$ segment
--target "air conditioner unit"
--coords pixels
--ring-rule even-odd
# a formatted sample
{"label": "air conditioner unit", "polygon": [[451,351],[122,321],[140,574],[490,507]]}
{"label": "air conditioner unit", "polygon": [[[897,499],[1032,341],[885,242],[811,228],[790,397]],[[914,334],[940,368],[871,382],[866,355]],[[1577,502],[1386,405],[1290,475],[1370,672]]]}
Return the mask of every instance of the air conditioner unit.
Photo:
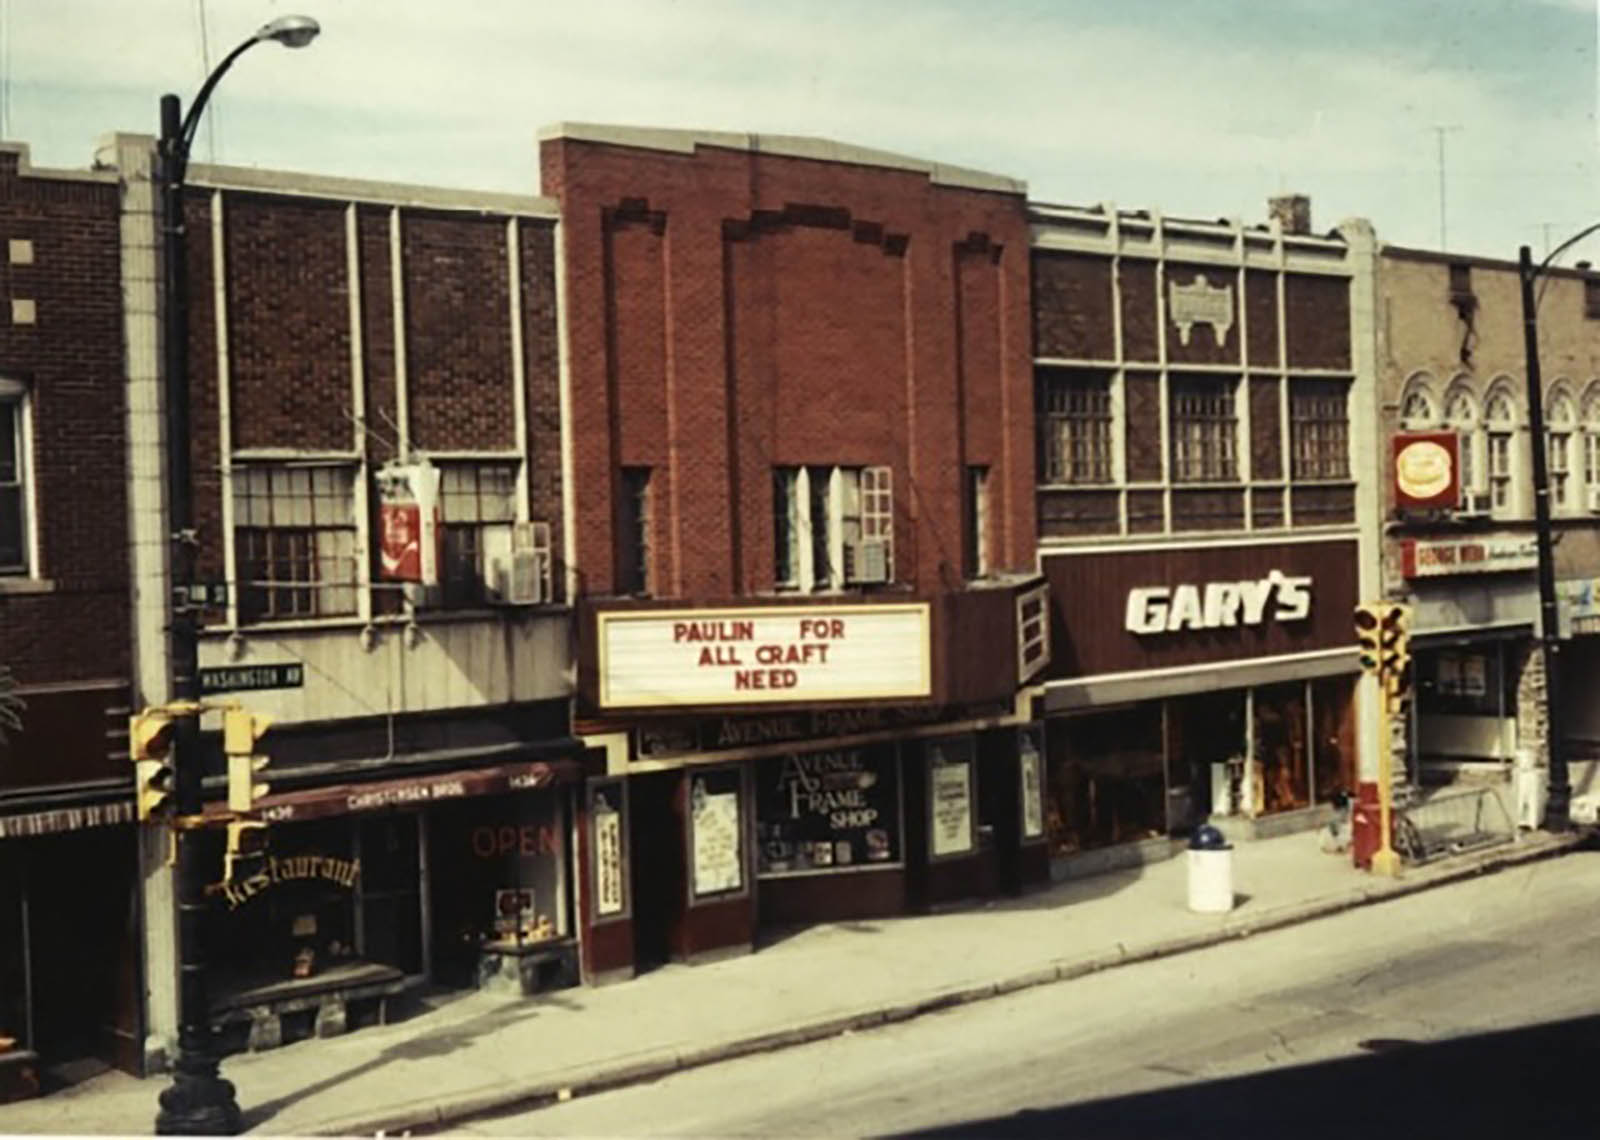
{"label": "air conditioner unit", "polygon": [[1463,493],[1460,508],[1453,512],[1453,516],[1457,518],[1470,518],[1487,517],[1491,512],[1492,501],[1489,493]]}
{"label": "air conditioner unit", "polygon": [[516,523],[510,528],[509,547],[485,551],[487,593],[490,601],[508,605],[535,605],[544,603],[549,596],[550,524],[543,522]]}
{"label": "air conditioner unit", "polygon": [[1600,514],[1600,486],[1591,486],[1586,489],[1586,500],[1587,508],[1590,513]]}
{"label": "air conditioner unit", "polygon": [[888,582],[890,573],[888,543],[881,539],[871,539],[859,541],[855,551],[853,581],[864,584],[879,584]]}

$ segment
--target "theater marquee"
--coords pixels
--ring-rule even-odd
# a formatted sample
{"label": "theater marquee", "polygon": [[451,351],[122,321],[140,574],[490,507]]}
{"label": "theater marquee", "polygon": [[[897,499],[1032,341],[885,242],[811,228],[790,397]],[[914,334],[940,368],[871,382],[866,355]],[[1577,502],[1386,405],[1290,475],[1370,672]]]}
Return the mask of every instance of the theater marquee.
{"label": "theater marquee", "polygon": [[598,614],[599,705],[607,709],[668,706],[918,698],[931,696],[930,615],[926,602],[870,606],[732,608],[715,610],[610,612]]}

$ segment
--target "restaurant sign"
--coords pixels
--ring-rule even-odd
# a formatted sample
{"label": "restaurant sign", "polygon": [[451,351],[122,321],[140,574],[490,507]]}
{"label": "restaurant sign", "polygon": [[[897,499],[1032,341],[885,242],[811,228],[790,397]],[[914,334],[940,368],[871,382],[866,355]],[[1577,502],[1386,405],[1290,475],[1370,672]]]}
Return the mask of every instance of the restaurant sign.
{"label": "restaurant sign", "polygon": [[930,609],[926,602],[862,606],[801,606],[684,611],[618,611],[598,614],[599,705],[608,709],[697,704],[710,705],[810,701],[921,698],[931,696]]}

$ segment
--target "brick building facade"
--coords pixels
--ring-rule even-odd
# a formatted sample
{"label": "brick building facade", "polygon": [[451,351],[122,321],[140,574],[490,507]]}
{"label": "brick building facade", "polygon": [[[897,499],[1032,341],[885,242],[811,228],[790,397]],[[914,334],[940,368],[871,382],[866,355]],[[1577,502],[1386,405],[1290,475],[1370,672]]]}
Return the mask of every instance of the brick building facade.
{"label": "brick building facade", "polygon": [[20,1049],[0,1057],[0,1101],[37,1077],[36,1055],[48,1063],[92,1055],[128,1067],[137,1066],[139,1027],[135,836],[127,794],[126,727],[130,679],[122,316],[118,261],[119,193],[113,174],[33,169],[24,146],[0,146],[0,601],[0,662],[15,680],[20,726],[0,740],[0,1035],[17,1039]]}
{"label": "brick building facade", "polygon": [[575,571],[580,599],[580,728],[608,756],[608,779],[594,782],[584,835],[590,973],[625,972],[648,961],[750,948],[759,924],[888,913],[995,890],[1039,869],[1022,837],[1017,692],[1043,661],[1042,610],[1034,570],[1026,216],[1020,182],[818,140],[564,125],[543,137],[542,186],[562,204]]}

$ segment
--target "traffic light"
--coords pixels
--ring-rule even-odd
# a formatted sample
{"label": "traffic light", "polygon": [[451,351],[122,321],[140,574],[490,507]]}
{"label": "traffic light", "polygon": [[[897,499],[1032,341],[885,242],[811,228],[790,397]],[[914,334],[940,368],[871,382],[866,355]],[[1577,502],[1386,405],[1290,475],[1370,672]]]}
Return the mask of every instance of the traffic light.
{"label": "traffic light", "polygon": [[137,818],[142,822],[149,821],[165,813],[175,789],[175,773],[172,760],[172,752],[176,721],[164,708],[150,708],[129,717],[129,751],[135,770],[135,797]]}
{"label": "traffic light", "polygon": [[1383,615],[1379,633],[1382,673],[1387,694],[1394,708],[1400,708],[1410,694],[1412,681],[1412,661],[1409,651],[1409,629],[1411,612],[1408,606],[1391,603]]}
{"label": "traffic light", "polygon": [[231,883],[235,879],[239,863],[259,858],[265,853],[267,841],[267,823],[250,820],[234,820],[227,823],[227,836],[224,857],[223,884]]}
{"label": "traffic light", "polygon": [[228,805],[230,811],[243,814],[252,811],[257,800],[268,793],[270,785],[256,782],[256,774],[268,766],[271,757],[255,753],[256,742],[272,724],[270,717],[240,708],[226,708],[224,712],[224,748],[228,765]]}
{"label": "traffic light", "polygon": [[1361,669],[1366,673],[1380,673],[1382,660],[1380,632],[1388,603],[1361,603],[1355,608],[1354,621]]}

